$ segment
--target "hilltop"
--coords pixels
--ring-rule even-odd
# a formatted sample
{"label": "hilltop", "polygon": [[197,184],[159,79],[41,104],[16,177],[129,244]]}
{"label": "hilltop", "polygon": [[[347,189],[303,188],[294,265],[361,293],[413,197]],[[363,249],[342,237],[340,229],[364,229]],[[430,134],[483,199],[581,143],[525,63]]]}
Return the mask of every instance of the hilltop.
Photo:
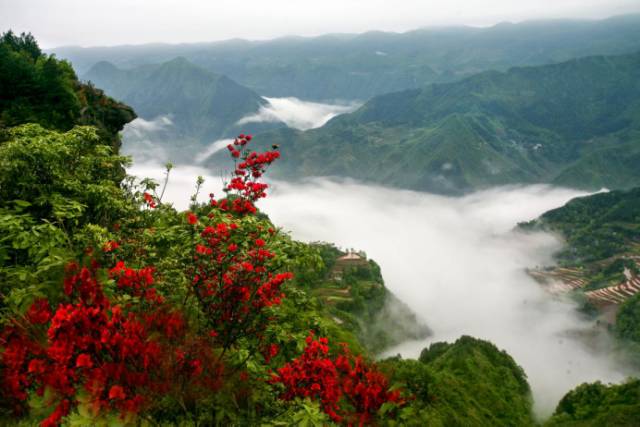
{"label": "hilltop", "polygon": [[[266,102],[260,95],[224,76],[206,70],[191,63],[184,58],[179,57],[157,65],[145,65],[130,69],[120,69],[108,62],[103,61],[94,65],[82,78],[102,88],[111,96],[132,106],[140,117],[148,122],[162,120],[162,137],[145,135],[140,139],[152,137],[157,148],[164,148],[170,151],[174,160],[190,159],[203,147],[218,139],[233,137],[242,131],[255,132],[279,126],[272,124],[244,124],[241,129],[236,123],[245,116],[257,113]],[[149,127],[140,126],[140,131],[147,131]]]}
{"label": "hilltop", "polygon": [[345,176],[405,188],[448,194],[456,194],[506,184],[548,183],[584,189],[627,188],[640,184],[640,174],[637,167],[640,157],[640,53],[627,55],[586,57],[552,65],[513,68],[506,72],[489,71],[452,83],[431,85],[424,88],[388,94],[373,98],[356,111],[333,119],[322,128],[301,132],[285,128],[260,135],[266,145],[279,144],[287,154],[286,160],[273,171],[277,176],[291,178],[319,175]]}
{"label": "hilltop", "polygon": [[564,206],[545,213],[535,220],[518,225],[521,230],[530,231],[542,230],[557,233],[565,242],[565,246],[554,257],[560,266],[534,269],[530,273],[552,292],[561,294],[568,293],[582,302],[585,308],[596,314],[604,314],[603,319],[610,324],[620,338],[640,344],[640,187],[627,191],[611,191],[574,199]]}

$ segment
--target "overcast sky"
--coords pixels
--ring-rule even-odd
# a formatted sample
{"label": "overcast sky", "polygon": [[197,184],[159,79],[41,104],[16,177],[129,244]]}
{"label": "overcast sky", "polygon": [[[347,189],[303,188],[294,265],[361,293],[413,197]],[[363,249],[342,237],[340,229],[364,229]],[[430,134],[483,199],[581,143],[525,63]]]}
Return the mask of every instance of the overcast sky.
{"label": "overcast sky", "polygon": [[529,19],[552,18],[569,18],[594,19],[627,13],[640,12],[640,0],[364,0],[154,0],[0,0],[0,30],[31,31],[43,47],[48,48],[64,45],[76,45],[87,46],[168,42],[172,43],[221,40],[231,38],[265,39],[286,35],[316,35],[332,32],[362,32],[370,30],[403,31],[426,26],[443,25],[460,25],[485,26],[504,21],[516,22]]}

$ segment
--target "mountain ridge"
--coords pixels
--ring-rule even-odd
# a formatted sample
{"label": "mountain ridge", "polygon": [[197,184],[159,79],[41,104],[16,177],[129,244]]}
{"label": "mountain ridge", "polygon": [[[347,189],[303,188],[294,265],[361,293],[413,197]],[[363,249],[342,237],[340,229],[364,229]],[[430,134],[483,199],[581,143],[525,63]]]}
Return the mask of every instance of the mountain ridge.
{"label": "mountain ridge", "polygon": [[109,60],[119,67],[130,68],[146,63],[161,63],[180,55],[211,71],[232,76],[240,83],[267,97],[284,97],[289,96],[318,101],[337,99],[363,100],[379,94],[424,86],[429,83],[452,81],[489,69],[504,70],[515,65],[537,65],[597,54],[621,54],[640,49],[640,14],[619,16],[597,21],[543,21],[518,23],[508,27],[498,25],[487,28],[429,28],[400,33],[366,33],[342,36],[329,35],[307,38],[285,38],[263,41],[225,41],[192,44],[86,48],[63,47],[51,50],[60,56],[69,59],[81,75],[99,60]]}
{"label": "mountain ridge", "polygon": [[178,57],[160,64],[147,64],[128,70],[122,69],[107,61],[98,62],[82,78],[102,87],[110,95],[132,106],[141,118],[150,121],[163,117],[168,117],[170,121],[164,126],[162,138],[156,138],[155,143],[175,154],[179,158],[189,146],[201,147],[218,139],[233,137],[242,131],[256,132],[282,125],[271,123],[253,123],[240,126],[236,124],[239,120],[248,115],[257,113],[267,102],[258,94],[223,75],[214,73],[191,63],[185,57]]}
{"label": "mountain ridge", "polygon": [[[640,155],[640,53],[614,56],[596,56],[536,67],[515,67],[506,72],[488,71],[457,82],[436,84],[375,97],[354,112],[334,118],[321,128],[304,132],[274,131],[263,134],[260,139],[267,145],[280,144],[287,152],[286,160],[273,171],[281,177],[326,176],[344,176],[406,188],[450,194],[457,194],[498,185],[550,182],[583,189],[624,188],[640,185],[640,175],[632,165]],[[589,167],[594,162],[600,163],[598,168]]]}

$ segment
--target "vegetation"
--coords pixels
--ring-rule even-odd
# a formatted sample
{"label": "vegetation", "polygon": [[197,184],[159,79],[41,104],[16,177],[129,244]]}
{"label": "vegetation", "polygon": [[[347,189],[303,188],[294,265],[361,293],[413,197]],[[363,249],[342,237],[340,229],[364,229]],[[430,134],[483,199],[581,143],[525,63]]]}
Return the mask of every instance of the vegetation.
{"label": "vegetation", "polygon": [[127,122],[131,121],[135,116],[132,109],[116,102],[94,87],[79,83],[69,62],[57,60],[53,55],[43,54],[31,34],[16,35],[10,31],[0,36],[0,133],[5,128],[31,122],[38,123],[46,128],[66,131],[77,125],[89,125],[97,127],[102,138],[110,138],[113,146],[118,148],[119,140],[117,134]]}
{"label": "vegetation", "polygon": [[318,176],[347,176],[400,187],[452,194],[504,184],[546,182],[578,188],[628,188],[640,185],[637,165],[640,160],[640,130],[637,80],[640,76],[640,54],[584,58],[552,65],[513,68],[506,72],[487,71],[454,83],[430,85],[425,88],[387,94],[373,98],[354,113],[337,117],[321,128],[302,132],[287,129],[271,131],[260,136],[265,145],[278,144],[287,152],[287,159],[273,172],[283,177]]}
{"label": "vegetation", "polygon": [[599,382],[591,384],[582,384],[562,398],[553,416],[545,425],[552,426],[570,426],[581,427],[609,425],[624,427],[631,427],[637,425],[640,412],[640,380],[632,380],[619,385],[604,385]]}
{"label": "vegetation", "polygon": [[[131,142],[143,141],[153,136],[155,144],[153,148],[155,153],[162,149],[168,152],[172,161],[194,161],[193,155],[203,150],[203,146],[222,138],[232,138],[242,130],[255,132],[271,128],[279,124],[251,124],[237,125],[238,121],[246,116],[257,113],[260,107],[267,102],[253,91],[238,84],[225,76],[213,73],[194,65],[183,58],[177,58],[159,65],[146,65],[130,69],[119,69],[107,62],[99,62],[82,77],[104,89],[110,95],[132,106],[140,117],[148,121],[165,119],[154,132],[146,133],[144,128],[137,129],[142,135],[128,135]],[[129,151],[137,147],[128,146]]]}
{"label": "vegetation", "polygon": [[568,246],[558,256],[564,261],[573,263],[578,262],[588,263],[607,259],[629,251],[634,244],[640,242],[640,187],[627,191],[611,191],[573,199],[564,206],[544,213],[539,219],[522,225],[526,229],[544,228],[558,232],[567,240]]}
{"label": "vegetation", "polygon": [[561,20],[526,22],[516,24],[502,23],[489,28],[458,27],[421,29],[404,33],[386,33],[377,31],[360,34],[334,34],[311,38],[289,37],[268,41],[251,41],[235,39],[221,42],[174,45],[147,45],[89,48],[69,47],[54,49],[58,55],[70,60],[78,73],[83,74],[99,61],[107,60],[120,68],[133,68],[141,65],[162,63],[181,56],[199,66],[216,73],[231,76],[238,82],[264,96],[277,97],[293,96],[307,100],[366,99],[386,93],[424,87],[429,84],[455,81],[486,70],[505,70],[514,66],[539,65],[564,61],[581,56],[630,53],[640,50],[640,18],[635,14],[596,21],[575,21]]}
{"label": "vegetation", "polygon": [[[611,191],[573,199],[564,206],[547,212],[535,220],[519,224],[519,228],[526,231],[539,230],[557,233],[565,240],[565,245],[553,256],[561,266],[535,271],[535,276],[543,279],[548,276],[575,285],[572,295],[581,305],[581,312],[594,317],[600,316],[602,307],[616,310],[615,318],[606,319],[610,328],[630,356],[632,361],[640,356],[640,293],[637,292],[640,272],[640,187],[627,191]],[[626,282],[627,289],[617,291],[615,301],[611,298],[611,289],[617,289]],[[600,292],[608,292],[605,296],[591,291],[607,288]],[[586,423],[574,425],[598,425]],[[616,300],[617,307],[611,307]]]}
{"label": "vegetation", "polygon": [[519,225],[523,230],[545,230],[559,233],[566,241],[566,246],[555,256],[563,267],[578,267],[587,281],[586,290],[588,290],[619,283],[625,280],[624,269],[633,274],[640,273],[638,263],[640,252],[640,187],[627,191],[611,191],[573,199],[564,206],[547,212],[536,220]]}
{"label": "vegetation", "polygon": [[415,395],[416,399],[408,403],[399,413],[398,425],[447,426],[507,426],[516,425],[520,426],[535,425],[531,411],[532,399],[524,372],[507,353],[496,348],[493,344],[464,335],[454,343],[434,343],[424,349],[418,361],[413,360],[389,359],[382,362],[382,366],[390,371],[392,378],[405,384],[408,391]]}
{"label": "vegetation", "polygon": [[627,340],[634,343],[640,347],[640,293],[629,299],[621,306],[616,318],[615,331],[619,338]]}

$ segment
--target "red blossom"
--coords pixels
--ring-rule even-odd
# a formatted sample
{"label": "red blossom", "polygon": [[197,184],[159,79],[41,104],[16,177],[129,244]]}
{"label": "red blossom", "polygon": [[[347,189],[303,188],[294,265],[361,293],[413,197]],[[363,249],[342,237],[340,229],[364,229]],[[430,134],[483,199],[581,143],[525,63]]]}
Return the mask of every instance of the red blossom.
{"label": "red blossom", "polygon": [[108,395],[108,399],[119,399],[121,400],[126,398],[126,395],[122,386],[118,385],[115,385],[110,388]]}
{"label": "red blossom", "polygon": [[44,298],[39,298],[31,305],[27,313],[27,318],[31,323],[36,324],[45,324],[48,322],[52,315],[51,309],[48,300]]}
{"label": "red blossom", "polygon": [[83,367],[90,368],[93,366],[93,363],[90,355],[84,353],[79,355],[78,356],[76,360],[76,367],[81,368]]}
{"label": "red blossom", "polygon": [[189,224],[194,225],[198,222],[198,217],[194,214],[190,212],[187,212],[186,216]]}
{"label": "red blossom", "polygon": [[324,338],[315,339],[311,332],[306,339],[307,346],[301,356],[283,366],[273,378],[272,383],[284,384],[285,390],[281,397],[285,400],[291,400],[297,397],[319,400],[324,411],[337,423],[366,425],[371,422],[383,404],[389,402],[399,403],[399,391],[390,391],[386,377],[373,366],[365,363],[361,357],[352,357],[346,349],[335,360],[329,357],[328,339]]}
{"label": "red blossom", "polygon": [[156,204],[154,197],[150,194],[146,192],[144,192],[143,195],[145,202],[151,209],[156,208],[157,205]]}

